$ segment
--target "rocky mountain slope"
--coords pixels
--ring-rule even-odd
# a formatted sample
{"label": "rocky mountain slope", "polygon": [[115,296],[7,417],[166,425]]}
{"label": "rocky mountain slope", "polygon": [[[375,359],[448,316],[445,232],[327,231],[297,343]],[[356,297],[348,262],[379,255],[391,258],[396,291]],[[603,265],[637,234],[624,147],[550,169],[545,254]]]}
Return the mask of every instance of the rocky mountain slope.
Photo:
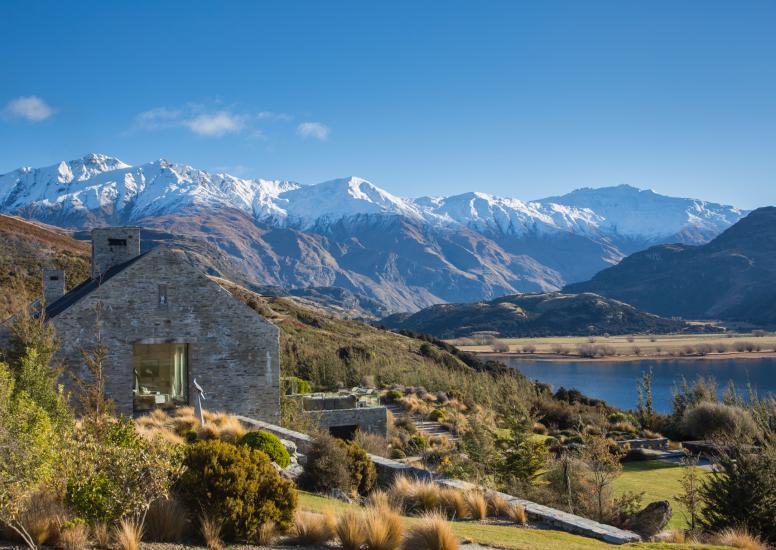
{"label": "rocky mountain slope", "polygon": [[449,197],[399,198],[365,180],[354,177],[305,186],[287,181],[238,178],[227,174],[215,174],[162,160],[133,167],[109,156],[95,154],[41,169],[22,168],[0,176],[0,211],[65,227],[82,229],[105,224],[133,224],[205,242],[219,260],[206,266],[248,284],[293,289],[311,287],[338,287],[378,302],[389,311],[415,310],[435,303],[483,300],[517,292],[558,290],[566,283],[583,280],[619,261],[628,253],[661,242],[703,243],[733,223],[744,213],[735,208],[691,199],[671,198],[625,186],[575,192],[534,202],[473,192]]}
{"label": "rocky mountain slope", "polygon": [[589,293],[576,294],[541,293],[506,296],[491,301],[463,304],[442,304],[429,307],[413,314],[395,314],[381,320],[380,324],[388,328],[429,334],[442,338],[453,338],[469,336],[478,332],[495,332],[501,337],[529,337],[571,335],[587,335],[678,332],[686,328],[685,323],[663,318],[640,311],[630,305]]}
{"label": "rocky mountain slope", "polygon": [[662,315],[679,316],[690,319],[720,319],[776,325],[776,207],[767,207],[755,210],[707,244],[696,246],[677,244],[656,246],[629,256],[618,265],[602,271],[587,282],[569,285],[563,290],[569,292],[594,292],[632,304],[637,307]]}

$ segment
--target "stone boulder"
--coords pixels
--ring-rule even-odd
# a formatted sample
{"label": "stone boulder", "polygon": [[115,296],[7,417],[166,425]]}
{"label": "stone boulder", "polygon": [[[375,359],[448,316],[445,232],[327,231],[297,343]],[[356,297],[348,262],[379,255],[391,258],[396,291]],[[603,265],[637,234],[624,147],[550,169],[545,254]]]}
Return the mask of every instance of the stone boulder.
{"label": "stone boulder", "polygon": [[645,539],[649,539],[655,536],[663,530],[670,520],[672,516],[672,509],[669,501],[656,501],[649,504],[644,508],[626,519],[623,523],[622,528],[635,532]]}

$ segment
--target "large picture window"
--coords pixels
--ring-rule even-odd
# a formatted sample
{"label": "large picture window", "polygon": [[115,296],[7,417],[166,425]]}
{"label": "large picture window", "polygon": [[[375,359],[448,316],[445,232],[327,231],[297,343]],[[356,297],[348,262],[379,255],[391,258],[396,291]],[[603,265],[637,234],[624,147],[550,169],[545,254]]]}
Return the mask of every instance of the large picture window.
{"label": "large picture window", "polygon": [[188,405],[188,344],[134,344],[133,352],[134,385],[133,389],[134,403],[134,411],[139,412],[146,411],[158,408],[166,409]]}

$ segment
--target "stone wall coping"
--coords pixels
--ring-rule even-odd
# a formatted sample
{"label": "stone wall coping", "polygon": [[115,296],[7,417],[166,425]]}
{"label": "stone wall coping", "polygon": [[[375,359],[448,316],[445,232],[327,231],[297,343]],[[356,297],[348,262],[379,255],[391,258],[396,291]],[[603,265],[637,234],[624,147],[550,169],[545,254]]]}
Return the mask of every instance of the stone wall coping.
{"label": "stone wall coping", "polygon": [[[530,518],[563,531],[597,539],[614,544],[623,544],[641,541],[641,537],[635,533],[597,522],[593,520],[572,514],[500,492],[488,491],[497,494],[509,502],[522,504]],[[481,489],[477,485],[460,480],[442,477],[434,477],[430,472],[401,463],[387,458],[370,455],[378,470],[390,470],[395,474],[431,480],[440,485],[463,490]],[[293,441],[303,451],[311,446],[314,439],[308,435],[265,422],[238,416],[241,421],[250,426],[271,432],[281,438]]]}

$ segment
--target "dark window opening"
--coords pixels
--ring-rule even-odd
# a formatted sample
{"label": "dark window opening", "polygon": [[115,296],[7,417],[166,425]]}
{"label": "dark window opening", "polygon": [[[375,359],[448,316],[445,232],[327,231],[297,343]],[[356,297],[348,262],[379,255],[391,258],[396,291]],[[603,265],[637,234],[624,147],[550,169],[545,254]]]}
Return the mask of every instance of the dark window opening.
{"label": "dark window opening", "polygon": [[127,246],[127,240],[123,239],[109,238],[108,241],[109,246]]}
{"label": "dark window opening", "polygon": [[55,275],[53,275],[49,277],[50,282],[51,281],[58,281],[59,279],[59,277]]}
{"label": "dark window opening", "polygon": [[159,305],[167,305],[168,301],[167,296],[167,285],[158,285],[158,291]]}
{"label": "dark window opening", "polygon": [[340,426],[330,427],[329,431],[332,436],[342,440],[351,441],[355,438],[356,430],[357,432],[358,426],[356,425],[352,425],[348,426]]}

